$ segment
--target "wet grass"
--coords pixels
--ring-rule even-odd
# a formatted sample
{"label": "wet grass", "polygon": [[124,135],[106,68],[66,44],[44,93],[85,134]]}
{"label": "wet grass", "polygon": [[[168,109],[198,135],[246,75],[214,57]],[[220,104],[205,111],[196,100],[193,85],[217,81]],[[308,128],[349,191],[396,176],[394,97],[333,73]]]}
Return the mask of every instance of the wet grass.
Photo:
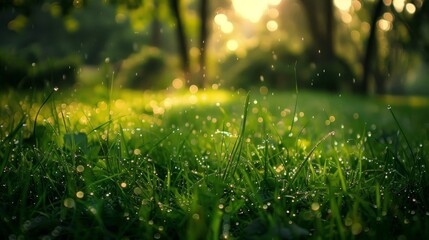
{"label": "wet grass", "polygon": [[301,91],[298,96],[291,92],[231,92],[218,90],[142,92],[97,87],[93,89],[61,90],[43,93],[2,93],[0,116],[0,235],[4,238],[69,238],[92,239],[96,238],[179,239],[280,239],[303,238],[326,239],[406,239],[429,237],[429,182],[428,167],[429,123],[426,112],[429,106],[427,99],[371,98]]}

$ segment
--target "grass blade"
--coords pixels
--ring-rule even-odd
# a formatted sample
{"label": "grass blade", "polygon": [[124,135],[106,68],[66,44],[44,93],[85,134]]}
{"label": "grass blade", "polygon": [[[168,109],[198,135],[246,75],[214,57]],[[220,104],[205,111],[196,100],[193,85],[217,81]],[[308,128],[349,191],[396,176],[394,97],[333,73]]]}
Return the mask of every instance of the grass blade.
{"label": "grass blade", "polygon": [[327,134],[315,144],[315,145],[307,155],[304,160],[305,161],[302,161],[292,179],[290,183],[291,186],[295,181],[298,175],[301,171],[303,168],[303,167],[308,160],[319,145],[329,137],[335,135],[335,131],[332,131]]}

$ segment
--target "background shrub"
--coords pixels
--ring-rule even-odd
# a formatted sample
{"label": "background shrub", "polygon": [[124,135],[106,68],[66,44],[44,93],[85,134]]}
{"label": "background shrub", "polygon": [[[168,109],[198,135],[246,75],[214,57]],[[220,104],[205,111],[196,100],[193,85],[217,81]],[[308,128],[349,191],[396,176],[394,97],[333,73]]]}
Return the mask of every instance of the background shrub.
{"label": "background shrub", "polygon": [[62,58],[52,58],[40,61],[29,61],[30,57],[24,57],[15,55],[2,51],[0,54],[0,73],[2,77],[1,86],[4,87],[11,87],[21,89],[33,88],[40,89],[40,88],[57,86],[58,87],[71,86],[76,83],[77,71],[80,66],[80,57],[72,55]]}
{"label": "background shrub", "polygon": [[300,88],[321,89],[331,91],[337,91],[340,89],[350,88],[353,82],[354,74],[344,61],[338,58],[334,58],[327,62],[324,61],[316,62],[309,61],[308,54],[298,54],[279,46],[275,46],[271,49],[254,48],[248,51],[245,60],[241,60],[238,56],[234,55],[229,56],[225,62],[221,65],[221,70],[224,74],[224,83],[227,87],[248,88],[254,86],[263,85],[271,88],[282,89],[294,89],[296,81]]}
{"label": "background shrub", "polygon": [[155,89],[165,88],[170,83],[166,80],[170,80],[169,76],[172,70],[166,71],[167,60],[163,53],[158,48],[150,47],[143,47],[139,52],[131,55],[121,63],[121,65],[117,79],[117,84],[125,88],[148,89],[148,88]]}

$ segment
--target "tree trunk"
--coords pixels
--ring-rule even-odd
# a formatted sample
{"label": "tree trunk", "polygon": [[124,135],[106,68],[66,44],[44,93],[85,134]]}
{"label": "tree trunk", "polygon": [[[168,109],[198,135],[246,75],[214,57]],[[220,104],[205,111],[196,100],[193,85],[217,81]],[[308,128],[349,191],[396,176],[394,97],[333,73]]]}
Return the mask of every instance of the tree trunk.
{"label": "tree trunk", "polygon": [[186,78],[189,76],[190,66],[190,62],[188,54],[188,47],[185,34],[183,23],[180,11],[180,0],[170,0],[170,6],[173,12],[173,14],[176,20],[176,25],[177,29],[176,29],[179,51],[181,58],[183,70]]}
{"label": "tree trunk", "polygon": [[[369,79],[372,71],[373,61],[376,56],[376,34],[377,22],[382,12],[384,4],[382,0],[379,0],[376,5],[374,11],[372,15],[370,33],[367,41],[366,50],[362,65],[363,67],[363,74],[361,83],[359,91],[361,93],[368,93],[369,89]],[[385,84],[383,83],[379,83],[380,79],[376,81],[377,88]],[[381,92],[383,89],[376,89],[376,92]]]}
{"label": "tree trunk", "polygon": [[159,3],[158,1],[154,1],[154,12],[153,19],[151,25],[151,45],[158,48],[161,48],[161,32],[160,34],[161,28],[161,24],[159,18]]}
{"label": "tree trunk", "polygon": [[312,55],[316,58],[329,59],[335,56],[333,44],[334,28],[333,12],[334,8],[332,0],[321,0],[317,1],[311,0],[301,0],[301,4],[303,7],[308,20],[308,25],[312,39],[313,43],[312,44],[313,46],[311,50],[313,51]]}
{"label": "tree trunk", "polygon": [[206,82],[206,56],[207,48],[206,50],[208,35],[208,28],[207,24],[208,14],[208,0],[201,0],[200,5],[200,38],[199,46],[200,50],[199,63],[199,69],[200,75],[197,83],[199,87],[201,87],[205,86]]}
{"label": "tree trunk", "polygon": [[334,48],[334,33],[335,29],[334,20],[334,9],[333,0],[320,0],[316,1],[312,0],[301,0],[301,5],[303,8],[307,19],[307,23],[311,39],[311,45],[307,52],[311,62],[316,64],[318,73],[313,86],[316,88],[332,91],[338,91],[341,85],[340,81],[345,78],[339,78],[337,73],[342,72],[344,76],[348,76],[350,71],[341,64],[342,60],[337,57]]}

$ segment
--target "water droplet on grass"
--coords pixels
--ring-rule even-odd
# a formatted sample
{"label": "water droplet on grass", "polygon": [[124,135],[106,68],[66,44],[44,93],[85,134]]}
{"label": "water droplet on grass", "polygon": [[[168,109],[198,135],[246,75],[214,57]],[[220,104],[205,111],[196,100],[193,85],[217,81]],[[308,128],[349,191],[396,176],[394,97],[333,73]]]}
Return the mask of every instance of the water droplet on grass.
{"label": "water droplet on grass", "polygon": [[82,191],[78,191],[76,194],[76,197],[81,199],[82,198],[84,197],[84,193]]}
{"label": "water droplet on grass", "polygon": [[76,167],[76,171],[80,173],[84,171],[84,166],[83,165],[79,165]]}
{"label": "water droplet on grass", "polygon": [[138,187],[135,187],[133,191],[135,195],[139,195],[142,194],[142,189]]}
{"label": "water droplet on grass", "polygon": [[314,211],[318,211],[320,208],[320,204],[316,202],[313,202],[311,205],[311,209]]}
{"label": "water droplet on grass", "polygon": [[65,202],[63,203],[66,208],[73,208],[75,207],[75,203],[74,199],[70,198],[67,198],[63,201]]}

